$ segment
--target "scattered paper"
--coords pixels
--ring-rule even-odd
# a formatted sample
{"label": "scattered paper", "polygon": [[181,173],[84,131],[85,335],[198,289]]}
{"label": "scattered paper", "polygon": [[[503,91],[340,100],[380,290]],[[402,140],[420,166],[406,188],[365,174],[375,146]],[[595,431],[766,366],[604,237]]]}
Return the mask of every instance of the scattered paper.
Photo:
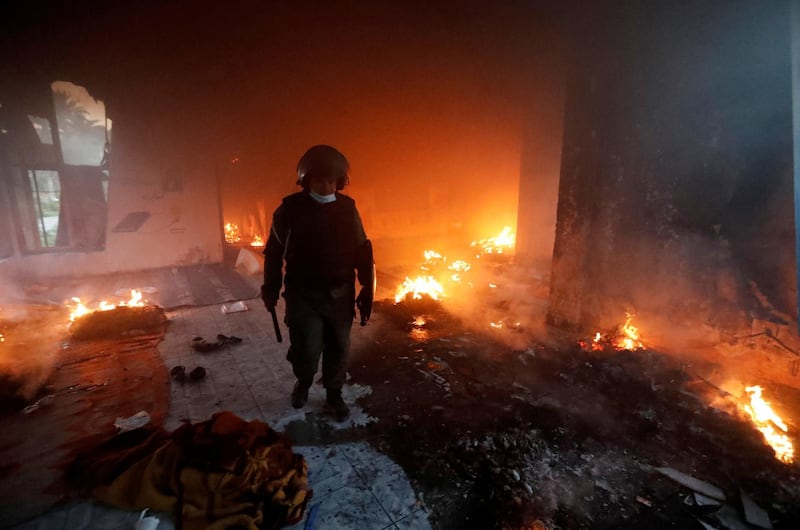
{"label": "scattered paper", "polygon": [[124,432],[136,429],[147,425],[151,420],[149,413],[145,411],[140,411],[135,414],[127,418],[117,417],[113,425],[121,432]]}
{"label": "scattered paper", "polygon": [[655,468],[658,472],[680,484],[693,490],[709,497],[723,501],[727,499],[721,489],[711,484],[680,472],[674,469],[665,467]]}
{"label": "scattered paper", "polygon": [[223,314],[234,313],[239,312],[248,311],[247,305],[242,301],[238,301],[233,303],[228,304],[224,304],[220,307]]}
{"label": "scattered paper", "polygon": [[743,507],[746,521],[751,524],[760,528],[768,529],[772,529],[771,521],[766,511],[756,504],[754,500],[745,493],[740,490],[740,497]]}

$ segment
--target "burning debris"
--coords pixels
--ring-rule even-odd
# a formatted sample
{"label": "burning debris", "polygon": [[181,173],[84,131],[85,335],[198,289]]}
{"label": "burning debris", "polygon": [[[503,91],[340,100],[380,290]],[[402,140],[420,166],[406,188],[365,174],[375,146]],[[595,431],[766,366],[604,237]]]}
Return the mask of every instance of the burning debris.
{"label": "burning debris", "polygon": [[406,277],[403,283],[397,289],[395,296],[395,303],[399,303],[409,298],[416,300],[421,300],[424,295],[434,300],[439,300],[444,297],[444,290],[442,286],[436,279],[431,276],[418,276],[413,279]]}
{"label": "burning debris", "polygon": [[477,250],[476,258],[480,258],[484,254],[502,254],[513,253],[515,246],[515,234],[510,226],[506,226],[497,236],[472,242],[470,246]]}
{"label": "burning debris", "polygon": [[762,386],[747,386],[745,390],[749,395],[749,403],[742,406],[743,410],[749,415],[753,423],[762,434],[767,442],[775,452],[776,459],[788,464],[794,463],[794,450],[793,443],[787,435],[788,429],[786,424],[772,408],[769,402],[762,398]]}
{"label": "burning debris", "polygon": [[579,341],[580,346],[583,350],[600,351],[609,350],[624,351],[622,350],[630,351],[641,350],[646,348],[641,339],[641,335],[638,327],[631,325],[634,315],[628,314],[625,321],[614,333],[604,334],[598,331],[591,340],[591,342],[584,340]]}
{"label": "burning debris", "polygon": [[[248,245],[252,247],[261,247],[265,246],[265,241],[263,236],[256,231],[255,227],[251,226],[243,231],[236,223],[228,222],[224,226],[224,234],[226,242],[232,245],[237,245],[248,239],[246,233],[250,233]],[[254,225],[254,222],[250,224]]]}
{"label": "burning debris", "polygon": [[73,338],[81,340],[106,337],[117,337],[142,333],[147,329],[158,328],[166,319],[162,308],[150,304],[143,297],[141,291],[132,288],[130,292],[130,299],[116,304],[111,304],[105,301],[101,301],[94,310],[90,309],[77,297],[73,297],[67,306],[71,306],[70,317],[70,334]]}
{"label": "burning debris", "polygon": [[79,318],[94,312],[103,311],[110,311],[120,307],[143,307],[148,304],[143,299],[142,291],[132,289],[130,292],[130,300],[120,302],[117,304],[110,304],[104,300],[100,302],[96,308],[92,310],[86,307],[83,303],[80,298],[76,297],[71,298],[71,302],[66,303],[68,306],[72,306],[70,313],[70,321],[73,322]]}
{"label": "burning debris", "polygon": [[224,226],[225,239],[227,243],[233,244],[240,243],[241,239],[240,231],[238,225],[233,223],[228,222]]}
{"label": "burning debris", "polygon": [[513,295],[508,288],[503,289],[500,284],[507,265],[511,264],[515,242],[515,234],[510,227],[505,227],[497,236],[475,241],[463,247],[463,255],[473,254],[478,259],[485,255],[495,256],[491,261],[483,260],[477,266],[461,257],[451,260],[441,252],[431,249],[423,251],[424,260],[419,266],[420,274],[415,277],[408,275],[396,289],[394,300],[395,304],[405,303],[426,298],[437,301],[449,300],[447,304],[457,311],[467,309],[468,313],[478,311],[482,316],[483,325],[491,329],[520,331],[522,327],[519,319],[510,314],[513,309],[508,297]]}

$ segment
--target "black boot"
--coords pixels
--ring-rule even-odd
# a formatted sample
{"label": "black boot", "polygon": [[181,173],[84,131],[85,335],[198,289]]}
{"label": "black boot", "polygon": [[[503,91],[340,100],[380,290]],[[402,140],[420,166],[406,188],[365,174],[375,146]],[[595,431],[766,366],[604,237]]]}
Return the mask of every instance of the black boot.
{"label": "black boot", "polygon": [[341,389],[328,389],[326,397],[326,408],[335,418],[339,422],[346,420],[350,414],[349,408],[342,398]]}
{"label": "black boot", "polygon": [[305,383],[298,380],[295,384],[293,390],[291,394],[291,403],[294,408],[298,409],[303,407],[307,403],[310,384]]}

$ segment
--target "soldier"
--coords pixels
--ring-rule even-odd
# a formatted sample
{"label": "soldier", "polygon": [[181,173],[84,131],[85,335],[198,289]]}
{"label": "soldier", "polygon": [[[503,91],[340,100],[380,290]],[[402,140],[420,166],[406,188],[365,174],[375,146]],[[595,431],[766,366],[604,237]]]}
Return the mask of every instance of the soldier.
{"label": "soldier", "polygon": [[[300,159],[297,166],[297,183],[303,190],[285,197],[273,215],[272,226],[265,249],[264,283],[261,289],[264,303],[269,312],[274,312],[282,282],[290,340],[287,358],[297,379],[291,395],[292,407],[299,408],[304,406],[321,357],[322,361],[322,381],[326,391],[326,408],[339,422],[349,418],[349,408],[342,398],[341,390],[345,380],[352,323],[355,313],[354,304],[359,309],[362,327],[370,318],[375,286],[375,270],[371,243],[367,238],[354,200],[340,192],[349,182],[349,163],[342,153],[328,145],[317,145],[310,148]],[[356,298],[355,291],[356,270],[361,290]],[[285,279],[281,274],[285,260]]]}

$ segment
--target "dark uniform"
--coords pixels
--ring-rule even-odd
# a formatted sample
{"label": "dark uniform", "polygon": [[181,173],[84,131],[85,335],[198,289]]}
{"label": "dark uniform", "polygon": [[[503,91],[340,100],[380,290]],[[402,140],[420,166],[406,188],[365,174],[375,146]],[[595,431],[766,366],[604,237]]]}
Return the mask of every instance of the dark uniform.
{"label": "dark uniform", "polygon": [[[273,215],[272,226],[265,250],[264,283],[262,293],[267,309],[274,308],[281,286],[285,285],[286,319],[291,343],[287,356],[297,380],[292,396],[292,404],[298,408],[303,407],[322,355],[322,381],[327,393],[327,402],[339,420],[346,418],[349,412],[341,397],[341,389],[345,381],[351,329],[357,302],[364,325],[370,316],[374,285],[374,266],[371,247],[353,199],[336,191],[335,200],[321,202],[313,197],[306,181],[303,191],[285,197]],[[306,173],[301,172],[301,159],[299,183],[321,171],[317,167]],[[355,293],[356,270],[362,289],[357,301]],[[340,185],[337,180],[337,189],[344,187],[346,180]],[[285,261],[285,278],[281,273]]]}

